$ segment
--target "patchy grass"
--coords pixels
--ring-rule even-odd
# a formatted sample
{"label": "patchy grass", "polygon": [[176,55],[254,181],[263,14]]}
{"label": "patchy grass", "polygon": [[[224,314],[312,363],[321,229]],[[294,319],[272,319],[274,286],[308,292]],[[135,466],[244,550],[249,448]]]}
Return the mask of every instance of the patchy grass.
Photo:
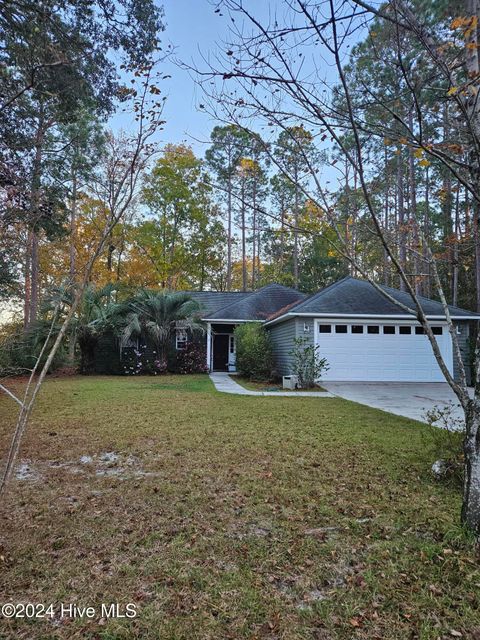
{"label": "patchy grass", "polygon": [[[252,381],[245,377],[239,375],[231,376],[233,380],[245,388],[250,390],[259,391],[274,391],[291,392],[287,389],[283,389],[283,382],[277,382]],[[317,385],[312,389],[305,390],[315,392],[315,391],[322,392],[327,391],[319,385]]]}
{"label": "patchy grass", "polygon": [[[89,377],[49,380],[45,385],[20,456],[32,475],[13,481],[0,517],[1,602],[57,603],[99,606],[102,602],[135,603],[139,614],[133,619],[49,619],[0,621],[0,638],[33,640],[70,639],[126,640],[241,639],[431,639],[456,637],[479,638],[480,571],[470,541],[458,527],[459,489],[435,483],[429,476],[430,456],[421,435],[421,424],[338,399],[233,396],[216,393],[206,376],[152,378]],[[14,417],[14,404],[3,396],[0,400],[0,438],[4,452]]]}

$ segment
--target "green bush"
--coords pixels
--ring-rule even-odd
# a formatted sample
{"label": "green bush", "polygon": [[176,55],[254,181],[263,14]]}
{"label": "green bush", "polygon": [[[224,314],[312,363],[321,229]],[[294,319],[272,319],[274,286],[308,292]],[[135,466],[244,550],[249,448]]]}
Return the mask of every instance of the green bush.
{"label": "green bush", "polygon": [[235,330],[236,350],[236,368],[239,373],[253,381],[267,381],[273,379],[274,360],[273,351],[270,336],[262,325],[255,323],[246,323],[238,326]]}
{"label": "green bush", "polygon": [[301,388],[312,388],[320,378],[323,372],[327,371],[329,367],[326,359],[320,357],[318,345],[314,345],[306,338],[296,338],[294,341],[294,347],[290,354],[293,360],[292,369],[292,373],[298,377],[298,386]]}
{"label": "green bush", "polygon": [[[50,323],[43,321],[39,321],[25,332],[20,324],[11,327],[11,331],[3,331],[0,342],[0,375],[17,375],[28,372],[34,367],[43,345],[48,336],[50,329]],[[66,361],[65,349],[62,345],[55,356],[50,368],[51,372],[64,365]],[[58,328],[54,328],[49,340],[48,348],[45,350],[40,362],[40,367],[44,364],[57,333]]]}

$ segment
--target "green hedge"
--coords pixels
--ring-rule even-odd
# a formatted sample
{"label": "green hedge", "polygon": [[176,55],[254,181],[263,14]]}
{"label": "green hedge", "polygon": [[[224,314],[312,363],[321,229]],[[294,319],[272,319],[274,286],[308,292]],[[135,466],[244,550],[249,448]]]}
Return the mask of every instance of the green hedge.
{"label": "green hedge", "polygon": [[274,375],[274,361],[273,350],[269,334],[262,325],[255,323],[246,323],[238,326],[235,330],[236,348],[236,366],[237,370],[241,375],[245,376],[254,381],[267,381],[272,379]]}

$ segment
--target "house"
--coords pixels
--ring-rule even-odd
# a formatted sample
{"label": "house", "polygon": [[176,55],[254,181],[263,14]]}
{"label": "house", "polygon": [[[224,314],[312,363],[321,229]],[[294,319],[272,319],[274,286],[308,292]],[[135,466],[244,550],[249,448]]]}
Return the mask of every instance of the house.
{"label": "house", "polygon": [[[310,296],[305,295],[294,289],[273,283],[253,292],[192,292],[191,296],[201,304],[202,318],[206,325],[206,357],[209,371],[235,371],[235,345],[234,330],[237,325],[247,322],[262,322],[271,335],[278,373],[284,375],[291,373],[292,358],[290,353],[293,348],[295,338],[302,337],[319,346],[320,355],[326,358],[330,367],[323,380],[360,381],[443,382],[444,377],[434,357],[430,343],[414,314],[406,312],[383,295],[369,282],[348,276]],[[438,342],[440,350],[450,372],[458,378],[458,367],[453,354],[452,343],[442,306],[439,302],[421,296],[421,302]],[[470,369],[470,339],[472,323],[480,321],[480,315],[460,308],[449,306],[450,313],[455,325],[465,366]],[[409,295],[396,289],[382,286],[383,290],[393,299],[412,308],[413,304]],[[186,338],[180,329],[177,335],[178,348]]]}

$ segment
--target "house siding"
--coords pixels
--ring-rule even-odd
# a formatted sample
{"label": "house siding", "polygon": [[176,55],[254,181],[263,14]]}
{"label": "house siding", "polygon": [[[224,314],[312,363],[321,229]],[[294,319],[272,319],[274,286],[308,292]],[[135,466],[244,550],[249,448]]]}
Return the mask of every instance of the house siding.
{"label": "house siding", "polygon": [[296,335],[296,321],[295,318],[279,323],[268,328],[272,343],[275,360],[275,364],[278,375],[289,375],[291,372],[292,359],[290,352],[293,348]]}

